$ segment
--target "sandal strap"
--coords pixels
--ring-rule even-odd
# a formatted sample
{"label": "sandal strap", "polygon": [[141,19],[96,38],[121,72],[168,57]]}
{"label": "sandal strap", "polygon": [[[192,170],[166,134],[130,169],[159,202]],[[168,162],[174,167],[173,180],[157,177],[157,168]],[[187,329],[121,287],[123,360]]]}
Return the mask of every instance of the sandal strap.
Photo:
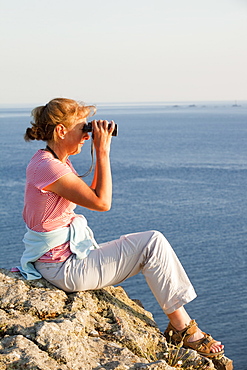
{"label": "sandal strap", "polygon": [[[203,332],[201,333],[205,336],[202,339],[195,342],[192,342],[192,344],[195,344],[194,350],[195,349],[200,352],[207,353],[211,353],[210,351],[212,344],[216,342],[217,341],[213,339],[211,335]],[[188,343],[190,346],[191,348],[191,343]]]}
{"label": "sandal strap", "polygon": [[178,331],[170,322],[164,334],[165,335],[167,340],[169,340],[169,339],[177,344],[181,342],[182,341],[184,341],[185,337],[188,338],[192,336],[197,330],[197,324],[195,320],[191,320],[190,322],[185,328],[180,331]]}
{"label": "sandal strap", "polygon": [[207,357],[214,357],[220,355],[224,353],[224,350],[216,353],[211,353],[211,348],[212,344],[216,342],[211,335],[204,332],[202,332],[203,338],[196,341],[190,342],[189,339],[197,330],[197,324],[195,320],[191,320],[189,324],[184,329],[180,331],[176,330],[170,322],[164,334],[166,338],[167,342],[172,342],[177,345],[177,344],[182,343],[182,346],[192,349],[198,352],[198,353]]}

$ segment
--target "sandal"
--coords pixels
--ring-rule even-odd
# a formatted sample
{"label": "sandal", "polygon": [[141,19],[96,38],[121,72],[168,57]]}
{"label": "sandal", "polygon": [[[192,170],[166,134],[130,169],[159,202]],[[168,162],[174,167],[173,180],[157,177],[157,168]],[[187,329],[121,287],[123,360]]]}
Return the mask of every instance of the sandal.
{"label": "sandal", "polygon": [[183,347],[192,349],[198,352],[200,355],[211,358],[216,357],[224,354],[224,350],[214,353],[210,351],[212,344],[216,342],[210,335],[203,332],[204,337],[196,341],[190,342],[188,340],[197,330],[197,324],[195,320],[191,320],[189,324],[184,330],[178,331],[173,327],[170,322],[168,326],[164,333],[164,337],[165,336],[168,343],[171,342],[176,345],[182,342]]}

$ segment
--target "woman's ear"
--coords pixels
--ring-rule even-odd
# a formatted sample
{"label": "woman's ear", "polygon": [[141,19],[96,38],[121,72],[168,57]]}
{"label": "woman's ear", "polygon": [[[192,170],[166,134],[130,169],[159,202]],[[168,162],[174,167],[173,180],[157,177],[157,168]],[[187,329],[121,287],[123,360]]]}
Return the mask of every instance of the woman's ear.
{"label": "woman's ear", "polygon": [[65,133],[66,135],[67,131],[66,127],[62,124],[57,124],[55,129],[57,137],[61,139],[64,139],[65,137]]}

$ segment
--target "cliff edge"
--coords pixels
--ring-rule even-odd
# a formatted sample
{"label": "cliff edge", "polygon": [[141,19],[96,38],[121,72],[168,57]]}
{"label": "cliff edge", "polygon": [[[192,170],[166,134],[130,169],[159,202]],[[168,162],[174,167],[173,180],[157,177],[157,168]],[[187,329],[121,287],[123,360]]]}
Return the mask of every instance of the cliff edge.
{"label": "cliff edge", "polygon": [[180,368],[187,369],[201,369],[232,370],[232,361],[224,357],[213,362],[199,355],[195,352],[181,348],[171,348],[166,341],[153,319],[152,314],[144,309],[141,304],[130,299],[121,287],[109,287],[105,289],[67,294],[53,286],[43,279],[29,282],[23,279],[20,274],[0,269],[0,370],[24,369],[41,370],[101,370],[105,369],[130,370],[138,369],[169,370]]}

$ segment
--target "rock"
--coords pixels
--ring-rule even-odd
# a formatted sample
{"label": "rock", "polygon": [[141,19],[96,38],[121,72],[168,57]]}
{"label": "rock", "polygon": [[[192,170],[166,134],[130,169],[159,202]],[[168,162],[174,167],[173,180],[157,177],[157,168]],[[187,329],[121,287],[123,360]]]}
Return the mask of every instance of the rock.
{"label": "rock", "polygon": [[219,360],[215,359],[214,361],[213,359],[213,363],[216,370],[232,370],[233,368],[233,364],[232,360],[229,359],[224,356]]}
{"label": "rock", "polygon": [[0,345],[0,369],[27,369],[50,370],[66,370],[69,368],[65,365],[62,365],[58,363],[49,356],[46,352],[41,350],[34,342],[26,338],[21,335],[16,335],[12,336],[6,336],[1,340]]}
{"label": "rock", "polygon": [[204,357],[199,356],[195,351],[180,349],[172,356],[172,352],[153,319],[152,314],[144,309],[141,304],[130,299],[121,287],[109,287],[105,289],[67,294],[53,286],[43,279],[32,281],[27,281],[18,274],[0,268],[0,370],[20,369],[61,370],[101,370],[105,369],[130,370],[138,369],[149,370],[169,370],[177,368],[179,359],[184,363],[193,364],[193,369],[204,369],[231,370],[230,360],[224,357],[214,363]]}

